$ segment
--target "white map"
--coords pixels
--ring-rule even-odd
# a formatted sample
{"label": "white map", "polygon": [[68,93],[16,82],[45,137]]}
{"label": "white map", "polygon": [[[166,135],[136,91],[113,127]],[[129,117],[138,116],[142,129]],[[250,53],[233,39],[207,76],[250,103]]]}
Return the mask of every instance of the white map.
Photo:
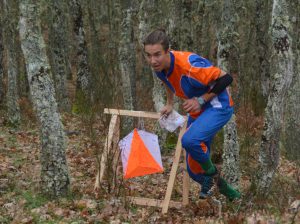
{"label": "white map", "polygon": [[174,132],[178,127],[182,127],[185,121],[184,117],[179,114],[179,113],[174,110],[167,116],[163,116],[159,119],[159,123],[161,127],[169,131],[170,132]]}

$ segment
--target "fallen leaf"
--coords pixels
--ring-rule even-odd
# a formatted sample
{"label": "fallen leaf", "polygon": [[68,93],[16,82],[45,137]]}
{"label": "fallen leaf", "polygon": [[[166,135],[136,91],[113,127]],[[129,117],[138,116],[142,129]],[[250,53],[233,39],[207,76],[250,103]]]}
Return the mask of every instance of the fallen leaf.
{"label": "fallen leaf", "polygon": [[58,208],[54,210],[54,214],[57,216],[64,216],[64,209],[60,208]]}
{"label": "fallen leaf", "polygon": [[295,200],[291,205],[290,204],[289,211],[293,213],[297,213],[299,211],[300,207],[300,200]]}
{"label": "fallen leaf", "polygon": [[97,207],[97,203],[95,201],[91,200],[87,200],[86,203],[86,207],[90,209],[95,209]]}
{"label": "fallen leaf", "polygon": [[87,207],[87,202],[84,200],[78,200],[80,201],[75,201],[75,204],[76,208],[83,209]]}

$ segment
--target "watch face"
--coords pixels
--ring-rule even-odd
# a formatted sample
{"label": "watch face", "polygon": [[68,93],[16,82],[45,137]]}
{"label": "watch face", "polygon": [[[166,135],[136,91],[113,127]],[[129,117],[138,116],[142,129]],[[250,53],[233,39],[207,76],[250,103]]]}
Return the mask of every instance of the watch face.
{"label": "watch face", "polygon": [[205,102],[203,98],[201,97],[199,97],[198,100],[199,103],[202,107],[205,103]]}

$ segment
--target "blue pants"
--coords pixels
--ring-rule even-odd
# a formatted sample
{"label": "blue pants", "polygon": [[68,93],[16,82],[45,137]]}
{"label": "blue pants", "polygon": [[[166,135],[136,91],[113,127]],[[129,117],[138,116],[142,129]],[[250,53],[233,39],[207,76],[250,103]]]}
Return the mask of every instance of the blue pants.
{"label": "blue pants", "polygon": [[187,162],[187,169],[190,177],[195,181],[201,184],[204,172],[200,164],[206,162],[210,157],[210,146],[213,138],[216,134],[230,119],[233,113],[233,107],[229,107],[227,108],[208,108],[204,111],[195,119],[189,116],[188,120],[187,129],[185,133],[182,138],[182,147],[186,150],[187,156],[186,158]]}

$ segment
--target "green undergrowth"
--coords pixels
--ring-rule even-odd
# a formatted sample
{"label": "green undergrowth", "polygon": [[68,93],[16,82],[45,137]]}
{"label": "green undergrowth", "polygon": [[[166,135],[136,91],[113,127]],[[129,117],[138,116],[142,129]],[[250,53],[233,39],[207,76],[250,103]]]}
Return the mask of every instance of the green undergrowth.
{"label": "green undergrowth", "polygon": [[25,199],[26,200],[25,207],[26,208],[30,210],[36,208],[38,208],[42,206],[47,203],[49,199],[41,194],[37,194],[30,191],[24,191],[26,192],[22,192],[21,197]]}
{"label": "green undergrowth", "polygon": [[172,132],[174,133],[168,133],[167,136],[165,143],[162,145],[162,149],[161,151],[166,155],[174,153],[177,143],[178,136],[176,132]]}
{"label": "green undergrowth", "polygon": [[75,101],[72,106],[72,113],[80,115],[84,115],[87,116],[92,113],[91,106],[89,102],[86,98],[86,97],[83,92],[78,90],[76,93],[75,100]]}

